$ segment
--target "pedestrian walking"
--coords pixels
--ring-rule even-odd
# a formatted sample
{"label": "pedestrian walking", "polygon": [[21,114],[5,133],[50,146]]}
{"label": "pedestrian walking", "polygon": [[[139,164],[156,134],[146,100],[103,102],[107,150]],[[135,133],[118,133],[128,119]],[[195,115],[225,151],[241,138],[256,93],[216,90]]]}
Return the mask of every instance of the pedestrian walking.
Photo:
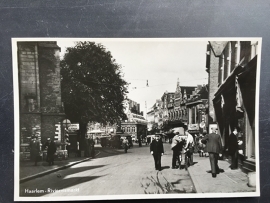
{"label": "pedestrian walking", "polygon": [[40,156],[40,143],[38,139],[37,141],[37,137],[35,135],[33,136],[32,137],[29,147],[30,145],[30,158],[32,162],[33,160],[35,164],[34,165],[36,166]]}
{"label": "pedestrian walking", "polygon": [[161,156],[163,156],[164,152],[163,144],[160,138],[160,135],[155,135],[155,139],[153,139],[150,145],[150,151],[153,156],[155,164],[155,169],[161,171]]}
{"label": "pedestrian walking", "polygon": [[202,143],[203,134],[202,136],[202,133],[199,137],[198,142],[198,152],[200,157],[206,156],[205,155],[205,144]]}
{"label": "pedestrian walking", "polygon": [[219,155],[221,155],[222,151],[222,144],[221,137],[217,132],[218,129],[211,128],[212,132],[213,133],[208,134],[203,138],[202,139],[202,143],[206,144],[206,150],[209,154],[209,158],[211,167],[212,178],[213,177],[214,179],[219,172],[218,161]]}
{"label": "pedestrian walking", "polygon": [[231,158],[231,164],[230,168],[233,170],[237,169],[238,167],[238,141],[237,137],[239,130],[239,128],[234,126],[233,131],[230,135],[228,139],[228,144],[225,148],[228,154]]}
{"label": "pedestrian walking", "polygon": [[128,138],[124,137],[122,143],[122,145],[124,149],[125,153],[127,153],[128,148],[129,144],[127,139]]}
{"label": "pedestrian walking", "polygon": [[190,132],[186,129],[185,133],[187,137],[186,140],[185,147],[184,145],[185,157],[185,169],[187,170],[188,167],[192,165],[193,165],[193,159],[194,145],[194,141],[193,136],[189,133]]}
{"label": "pedestrian walking", "polygon": [[90,139],[90,144],[91,148],[90,151],[90,155],[93,159],[95,156],[95,147],[94,149],[95,143],[93,139]]}
{"label": "pedestrian walking", "polygon": [[47,138],[47,143],[46,141],[45,146],[47,149],[47,163],[48,161],[49,165],[53,165],[54,163],[54,155],[56,152],[56,146],[54,141],[53,141],[49,138]]}
{"label": "pedestrian walking", "polygon": [[142,136],[143,135],[139,136],[138,143],[139,143],[139,147],[143,146],[142,145]]}
{"label": "pedestrian walking", "polygon": [[181,169],[181,161],[182,157],[181,156],[181,152],[183,148],[183,141],[180,137],[179,132],[176,132],[176,135],[173,137],[171,145],[171,149],[173,150],[172,165],[172,169],[177,169],[176,162],[178,162],[179,169]]}

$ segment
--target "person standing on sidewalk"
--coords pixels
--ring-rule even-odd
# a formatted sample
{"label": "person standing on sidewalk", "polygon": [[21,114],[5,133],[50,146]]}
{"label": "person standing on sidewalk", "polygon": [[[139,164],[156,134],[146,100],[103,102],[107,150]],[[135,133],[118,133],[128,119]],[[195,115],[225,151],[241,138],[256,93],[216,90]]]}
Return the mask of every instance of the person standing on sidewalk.
{"label": "person standing on sidewalk", "polygon": [[47,163],[48,161],[49,165],[53,165],[54,163],[54,155],[56,152],[56,147],[55,143],[50,139],[52,138],[47,138],[47,143],[46,141],[45,147],[47,147]]}
{"label": "person standing on sidewalk", "polygon": [[180,147],[182,150],[182,147],[180,145],[181,140],[179,136],[179,132],[176,132],[176,135],[173,137],[171,145],[171,149],[173,150],[172,165],[172,169],[176,169],[177,168],[176,165],[176,161],[177,161],[179,165],[179,170],[181,167],[181,163],[179,155],[180,155]]}
{"label": "person standing on sidewalk", "polygon": [[122,146],[124,149],[125,153],[127,153],[129,143],[128,142],[127,138],[125,137],[124,137],[122,142]]}
{"label": "person standing on sidewalk", "polygon": [[212,133],[206,135],[201,141],[202,143],[206,144],[206,150],[209,154],[209,156],[211,168],[212,177],[214,178],[217,176],[215,175],[219,173],[218,161],[219,155],[220,154],[222,153],[222,144],[221,137],[217,132],[218,129],[213,129],[212,127]]}
{"label": "person standing on sidewalk", "polygon": [[237,127],[234,127],[233,131],[230,135],[228,141],[228,145],[226,146],[226,150],[228,153],[230,157],[231,155],[231,164],[230,168],[233,170],[237,169],[238,167],[238,141],[237,136],[239,131]]}
{"label": "person standing on sidewalk", "polygon": [[94,146],[95,148],[95,143],[93,139],[90,139],[90,144],[91,148],[90,152],[90,155],[93,159],[95,156],[95,150]]}
{"label": "person standing on sidewalk", "polygon": [[32,136],[32,139],[30,143],[30,154],[31,160],[35,162],[35,166],[37,166],[38,158],[39,160],[40,148],[40,143],[38,139],[37,141],[37,137],[35,136],[36,135]]}
{"label": "person standing on sidewalk", "polygon": [[186,129],[185,133],[187,137],[186,140],[185,147],[184,145],[185,155],[185,167],[187,171],[187,168],[191,165],[193,165],[193,159],[194,145],[194,141],[193,136],[189,133],[190,132]]}
{"label": "person standing on sidewalk", "polygon": [[164,151],[163,144],[160,138],[160,135],[155,135],[155,140],[154,138],[150,145],[150,151],[153,156],[155,164],[155,169],[161,171],[161,157],[164,153]]}

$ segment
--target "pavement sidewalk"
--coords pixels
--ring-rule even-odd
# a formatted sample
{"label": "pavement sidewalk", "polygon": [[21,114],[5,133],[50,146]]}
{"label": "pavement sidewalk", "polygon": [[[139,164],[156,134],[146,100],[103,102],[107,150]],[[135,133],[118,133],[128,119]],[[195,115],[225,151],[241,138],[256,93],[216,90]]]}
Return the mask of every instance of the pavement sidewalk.
{"label": "pavement sidewalk", "polygon": [[[74,158],[69,158],[65,160],[54,161],[54,165],[49,166],[47,162],[46,161],[38,162],[37,166],[35,166],[33,162],[21,162],[20,165],[20,183],[28,181],[33,179],[39,177],[52,173],[56,171],[64,169],[80,163],[91,159],[91,157],[72,157]],[[97,151],[95,156],[96,156],[101,152]]]}
{"label": "pavement sidewalk", "polygon": [[227,161],[223,160],[218,161],[219,168],[224,170],[224,172],[217,174],[217,178],[212,178],[211,173],[206,172],[211,170],[210,165],[209,157],[201,157],[200,158],[198,154],[194,154],[193,162],[194,160],[194,165],[189,167],[188,171],[192,180],[197,193],[221,193],[244,192],[256,192],[256,187],[250,187],[247,185],[248,181],[247,175],[239,169],[235,170],[231,170],[229,167],[230,165]]}

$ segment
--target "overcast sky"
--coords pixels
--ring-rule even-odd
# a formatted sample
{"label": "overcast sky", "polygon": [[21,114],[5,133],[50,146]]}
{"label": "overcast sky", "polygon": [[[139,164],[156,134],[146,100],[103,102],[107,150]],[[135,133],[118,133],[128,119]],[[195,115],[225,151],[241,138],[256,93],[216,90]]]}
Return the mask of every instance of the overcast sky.
{"label": "overcast sky", "polygon": [[[122,66],[125,80],[130,83],[128,98],[139,103],[140,103],[141,109],[145,114],[147,103],[147,112],[154,104],[157,98],[159,100],[165,91],[172,92],[176,90],[177,79],[179,78],[180,86],[196,86],[199,84],[207,84],[207,72],[205,71],[206,59],[206,51],[207,39],[155,39],[86,39],[88,40],[103,44],[112,55],[116,62]],[[61,48],[61,55],[63,56],[67,47],[74,46],[74,40],[61,39],[56,42]],[[147,88],[147,80],[149,85]]]}

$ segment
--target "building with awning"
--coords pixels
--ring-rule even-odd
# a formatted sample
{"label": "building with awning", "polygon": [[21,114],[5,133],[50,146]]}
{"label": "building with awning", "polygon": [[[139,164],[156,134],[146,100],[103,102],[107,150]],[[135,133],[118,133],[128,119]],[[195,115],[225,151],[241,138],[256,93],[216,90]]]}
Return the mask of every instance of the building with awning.
{"label": "building with awning", "polygon": [[257,126],[255,125],[256,105],[256,89],[257,67],[258,58],[257,54],[258,50],[258,42],[246,41],[231,41],[227,42],[209,42],[207,56],[207,71],[209,74],[209,115],[211,122],[209,123],[217,123],[225,146],[225,148],[228,144],[228,138],[234,127],[238,127],[241,131],[241,134],[243,138],[243,154],[239,154],[239,166],[246,172],[255,171],[256,167],[255,163],[256,157],[255,143],[257,134]]}

